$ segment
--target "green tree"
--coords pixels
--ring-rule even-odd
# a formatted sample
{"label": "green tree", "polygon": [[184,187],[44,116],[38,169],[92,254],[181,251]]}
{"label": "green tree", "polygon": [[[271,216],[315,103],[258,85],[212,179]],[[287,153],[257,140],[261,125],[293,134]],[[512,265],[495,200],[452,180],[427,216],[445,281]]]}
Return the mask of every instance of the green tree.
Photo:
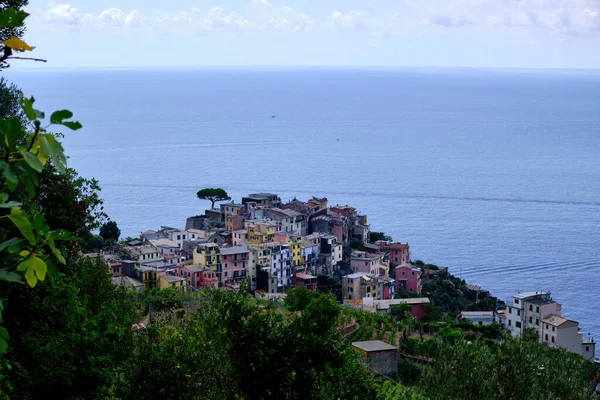
{"label": "green tree", "polygon": [[301,287],[296,287],[286,291],[286,296],[284,302],[290,311],[300,311],[304,310],[307,306],[318,294]]}
{"label": "green tree", "polygon": [[408,317],[410,317],[410,313],[412,310],[412,308],[410,304],[403,303],[398,305],[393,305],[390,309],[390,315],[394,318],[399,321],[401,321]]}
{"label": "green tree", "polygon": [[522,340],[534,343],[538,343],[540,338],[538,332],[533,328],[525,328],[523,331]]}
{"label": "green tree", "polygon": [[104,239],[105,243],[110,241],[114,242],[118,241],[121,232],[117,225],[116,221],[110,221],[102,225],[100,229],[100,236]]}
{"label": "green tree", "polygon": [[[5,268],[0,270],[0,280],[11,282],[20,282],[23,276],[30,287],[34,287],[48,275],[51,277],[57,274],[57,265],[66,263],[64,256],[56,245],[58,241],[72,239],[66,230],[51,230],[37,203],[25,208],[16,195],[20,190],[24,191],[30,199],[34,198],[39,184],[38,174],[42,172],[50,160],[61,173],[65,168],[66,160],[61,143],[56,140],[56,136],[46,131],[50,126],[63,127],[74,130],[81,128],[81,123],[70,120],[72,113],[66,110],[60,110],[51,114],[50,118],[46,119],[44,113],[33,108],[34,99],[19,95],[19,104],[28,123],[26,127],[19,115],[9,116],[0,120],[0,169],[2,176],[0,183],[0,266]],[[17,31],[24,26],[23,22],[27,14],[10,8],[4,9],[0,8],[0,30],[4,29]],[[13,51],[33,50],[32,48],[17,38],[12,37],[4,41],[0,59],[1,63],[11,58]],[[0,325],[0,353],[5,353],[8,348],[9,331]],[[0,312],[4,311],[6,302],[0,299]],[[46,120],[46,125],[42,125],[42,120]]]}
{"label": "green tree", "polygon": [[207,200],[211,201],[211,209],[214,209],[214,203],[218,201],[231,200],[230,196],[228,195],[226,191],[220,188],[205,188],[197,192],[197,197],[202,200]]}
{"label": "green tree", "polygon": [[373,243],[379,240],[385,241],[388,242],[392,241],[392,238],[389,236],[385,235],[385,233],[383,232],[370,232],[370,236],[369,239],[371,243]]}
{"label": "green tree", "polygon": [[[0,0],[0,13],[8,10],[9,8],[17,12],[20,12],[22,16],[20,23],[6,24],[0,27],[0,43],[12,37],[22,37],[26,29],[25,25],[23,21],[26,16],[22,10],[28,5],[29,0]],[[3,60],[0,63],[0,70],[8,67],[7,61]]]}

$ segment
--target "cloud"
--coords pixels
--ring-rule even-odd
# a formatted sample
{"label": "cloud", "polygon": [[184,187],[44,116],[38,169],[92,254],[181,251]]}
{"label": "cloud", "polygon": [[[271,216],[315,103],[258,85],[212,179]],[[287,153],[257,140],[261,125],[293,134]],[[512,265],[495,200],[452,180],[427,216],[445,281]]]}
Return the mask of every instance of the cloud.
{"label": "cloud", "polygon": [[446,27],[446,28],[461,27],[468,26],[474,23],[468,19],[464,18],[454,18],[447,15],[440,15],[429,19],[428,23],[429,22],[435,25]]}
{"label": "cloud", "polygon": [[77,8],[71,6],[71,4],[59,4],[51,7],[45,14],[45,20],[51,23],[63,24],[70,25],[77,25],[81,23],[85,17],[83,13],[82,15]]}
{"label": "cloud", "polygon": [[[326,2],[321,2],[323,18],[312,16],[299,9],[272,3],[268,0],[246,0],[246,5],[236,10],[218,6],[146,13],[134,9],[108,8],[95,14],[83,11],[69,4],[53,4],[41,14],[41,21],[57,26],[63,25],[76,29],[87,27],[94,29],[108,29],[145,28],[150,30],[227,31],[277,30],[293,32],[313,30],[325,33],[333,30],[354,31],[375,36],[385,34],[395,35],[420,32],[428,27],[439,27],[441,33],[455,29],[471,29],[475,27],[532,29],[547,33],[562,35],[600,35],[600,0],[398,0],[386,3],[382,0],[375,0],[365,5],[366,9],[335,9],[331,11]],[[380,1],[391,7],[373,6]]]}
{"label": "cloud", "polygon": [[252,3],[258,5],[266,6],[268,7],[272,7],[272,4],[270,3],[266,0],[252,0]]}
{"label": "cloud", "polygon": [[107,24],[115,26],[127,26],[136,25],[140,23],[143,18],[138,11],[134,9],[127,13],[117,8],[110,8],[103,11],[97,16],[97,22],[103,24]]}
{"label": "cloud", "polygon": [[286,6],[274,6],[266,0],[252,0],[246,8],[240,11],[228,10],[220,6],[215,6],[203,8],[194,7],[190,9],[171,12],[155,12],[144,16],[137,10],[126,11],[119,8],[108,8],[96,14],[83,14],[76,8],[68,4],[53,5],[43,13],[43,20],[58,25],[83,26],[91,28],[105,28],[144,27],[171,31],[181,29],[211,31],[211,30],[240,31],[270,29],[293,31],[303,30],[307,29],[315,24],[315,20],[305,13]]}
{"label": "cloud", "polygon": [[331,15],[330,22],[335,29],[348,30],[359,30],[380,29],[385,26],[384,20],[378,17],[371,16],[370,14],[362,11],[353,10],[345,13],[338,11],[334,11]]}

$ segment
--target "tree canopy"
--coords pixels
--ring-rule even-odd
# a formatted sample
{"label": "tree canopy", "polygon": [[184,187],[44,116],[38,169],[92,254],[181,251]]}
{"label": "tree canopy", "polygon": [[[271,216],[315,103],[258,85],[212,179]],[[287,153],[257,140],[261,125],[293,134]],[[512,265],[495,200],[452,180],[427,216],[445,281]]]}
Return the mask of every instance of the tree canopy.
{"label": "tree canopy", "polygon": [[115,242],[119,240],[120,234],[121,232],[117,225],[116,221],[110,221],[104,224],[103,224],[100,230],[100,235],[104,240],[106,242],[111,241]]}
{"label": "tree canopy", "polygon": [[211,201],[211,209],[213,209],[215,202],[220,201],[230,200],[231,198],[224,189],[218,188],[206,188],[198,191],[197,194],[198,198],[202,200],[207,200]]}
{"label": "tree canopy", "polygon": [[385,232],[370,232],[369,242],[373,243],[380,240],[388,242],[393,240],[392,239],[392,238],[384,233]]}

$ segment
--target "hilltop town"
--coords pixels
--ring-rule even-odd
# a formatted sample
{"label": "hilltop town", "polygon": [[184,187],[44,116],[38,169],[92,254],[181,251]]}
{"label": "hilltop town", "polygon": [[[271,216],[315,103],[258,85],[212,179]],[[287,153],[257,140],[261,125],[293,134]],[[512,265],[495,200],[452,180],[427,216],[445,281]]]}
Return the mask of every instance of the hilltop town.
{"label": "hilltop town", "polygon": [[[419,321],[436,319],[430,313],[438,301],[427,296],[449,275],[447,268],[411,260],[409,243],[394,242],[382,232],[372,231],[366,216],[349,205],[329,205],[327,198],[313,197],[306,201],[294,199],[284,204],[276,193],[253,193],[241,199],[240,203],[224,202],[200,215],[187,218],[185,229],[166,227],[142,232],[139,238],[130,238],[102,254],[112,274],[113,283],[141,290],[156,288],[175,288],[185,291],[194,291],[203,288],[218,288],[237,291],[243,284],[255,296],[270,299],[282,299],[288,289],[299,287],[312,291],[326,291],[335,295],[339,303],[374,313],[388,314],[394,305],[406,304],[412,317]],[[552,347],[562,347],[591,360],[595,355],[595,341],[580,334],[577,322],[561,316],[561,305],[552,300],[550,292],[519,293],[505,304],[477,286],[464,283],[465,308],[443,313],[480,325],[496,324],[513,336],[522,337],[530,330],[536,333],[540,342]]]}

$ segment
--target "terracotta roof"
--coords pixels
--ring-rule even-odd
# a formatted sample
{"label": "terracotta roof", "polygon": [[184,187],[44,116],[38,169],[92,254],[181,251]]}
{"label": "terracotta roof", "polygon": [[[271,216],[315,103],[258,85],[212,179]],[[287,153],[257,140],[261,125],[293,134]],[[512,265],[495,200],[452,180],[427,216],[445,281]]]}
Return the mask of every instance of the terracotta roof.
{"label": "terracotta roof", "polygon": [[550,325],[558,327],[568,322],[572,322],[576,323],[576,322],[560,316],[556,315],[550,315],[542,320],[542,322]]}

